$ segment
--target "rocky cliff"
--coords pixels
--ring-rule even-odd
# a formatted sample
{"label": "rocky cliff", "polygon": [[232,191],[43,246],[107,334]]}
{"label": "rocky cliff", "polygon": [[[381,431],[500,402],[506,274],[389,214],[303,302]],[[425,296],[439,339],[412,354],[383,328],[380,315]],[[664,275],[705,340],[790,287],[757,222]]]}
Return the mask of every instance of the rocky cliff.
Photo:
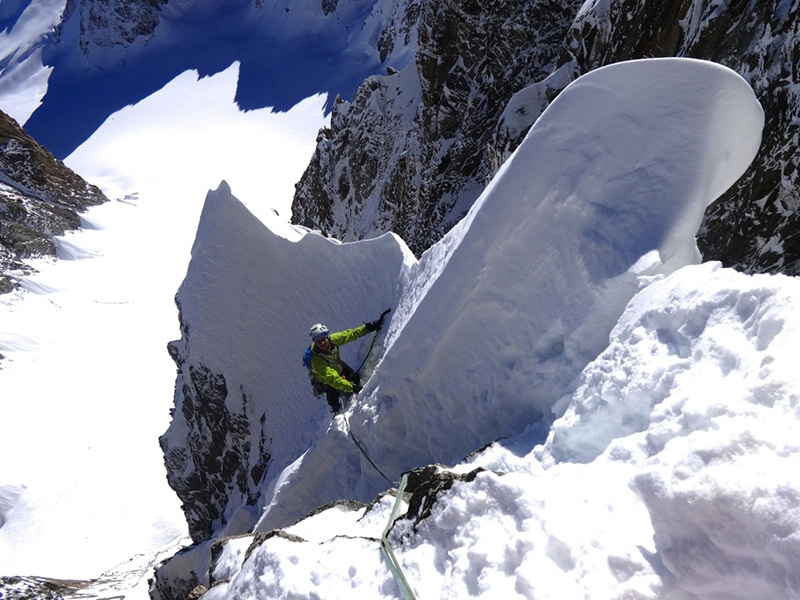
{"label": "rocky cliff", "polygon": [[800,15],[797,2],[743,0],[723,4],[701,0],[676,0],[661,3],[642,0],[622,0],[603,7],[601,2],[584,10],[571,30],[560,63],[572,62],[577,75],[607,63],[647,56],[681,56],[707,59],[730,67],[747,80],[755,91],[766,113],[766,121],[761,151],[746,175],[710,208],[698,241],[706,260],[717,260],[747,272],[781,272],[792,275],[800,274],[800,250],[797,209],[800,204],[798,185],[798,118],[800,114],[797,40]]}
{"label": "rocky cliff", "polygon": [[30,271],[24,260],[31,257],[56,254],[56,246],[53,237],[80,226],[79,212],[90,206],[107,201],[105,195],[95,186],[89,184],[31,138],[12,118],[0,111],[0,293],[12,291],[19,275]]}
{"label": "rocky cliff", "polygon": [[108,50],[115,47],[127,48],[137,42],[144,44],[151,40],[159,23],[161,7],[167,4],[169,0],[152,0],[138,1],[122,0],[111,3],[80,0],[67,0],[59,27],[56,32],[57,36],[70,35],[65,32],[72,28],[78,28],[78,44],[82,52],[92,63],[97,64],[106,57],[117,58]]}
{"label": "rocky cliff", "polygon": [[707,59],[733,68],[753,86],[767,114],[763,148],[746,176],[710,208],[698,241],[705,258],[750,272],[800,273],[800,248],[797,243],[798,73],[795,42],[798,26],[797,2],[736,1],[723,5],[705,0],[614,0],[610,2],[524,2],[511,9],[495,2],[488,7],[447,1],[407,2],[381,37],[381,50],[389,65],[398,48],[414,53],[414,62],[401,71],[367,80],[351,102],[340,102],[333,111],[330,128],[320,132],[317,150],[297,189],[293,206],[293,222],[317,228],[348,241],[391,230],[401,235],[418,255],[433,243],[461,217],[551,99],[580,74],[606,64],[644,57],[677,56]]}
{"label": "rocky cliff", "polygon": [[333,109],[330,128],[321,131],[317,150],[297,189],[293,205],[293,222],[324,231],[344,241],[370,237],[390,230],[400,235],[417,255],[435,242],[464,215],[502,160],[496,160],[489,148],[495,127],[511,96],[534,81],[544,79],[552,70],[559,50],[581,2],[577,0],[528,0],[512,4],[424,0],[405,0],[397,9],[377,43],[388,74],[369,78],[350,102],[339,100]]}

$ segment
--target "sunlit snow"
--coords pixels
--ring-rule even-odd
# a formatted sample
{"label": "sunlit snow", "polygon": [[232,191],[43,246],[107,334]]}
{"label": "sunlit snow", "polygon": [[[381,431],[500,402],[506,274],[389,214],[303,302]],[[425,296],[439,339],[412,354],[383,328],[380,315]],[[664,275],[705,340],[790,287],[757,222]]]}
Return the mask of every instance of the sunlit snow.
{"label": "sunlit snow", "polygon": [[[223,185],[207,197],[188,274],[178,295],[190,331],[182,355],[226,376],[230,410],[241,410],[259,435],[277,436],[260,513],[232,499],[219,534],[256,531],[281,527],[299,538],[273,536],[244,554],[250,535],[227,544],[208,575],[209,598],[403,597],[379,551],[374,525],[389,518],[390,499],[349,514],[337,506],[291,526],[293,521],[318,505],[341,497],[369,501],[408,468],[441,461],[461,475],[485,468],[437,496],[430,515],[418,521],[399,518],[390,537],[417,597],[638,598],[794,598],[800,587],[793,565],[800,559],[800,491],[791,477],[798,467],[797,422],[797,280],[781,276],[747,276],[698,261],[694,238],[704,207],[738,178],[757,151],[764,116],[744,80],[726,69],[699,61],[663,60],[604,67],[572,85],[552,104],[464,221],[417,262],[393,235],[343,246],[312,233],[291,241],[262,227]],[[374,317],[391,302],[395,311],[366,370],[373,376],[345,413],[332,419],[324,402],[311,397],[299,359],[308,325],[319,320],[340,329]],[[180,448],[187,430],[178,411],[169,438]],[[366,353],[367,341],[342,350],[357,365]],[[174,565],[206,561],[207,543]],[[533,421],[557,416],[549,433]],[[354,444],[348,433],[355,431],[369,459]],[[502,437],[461,463],[464,454]],[[162,575],[179,574],[168,564]],[[254,259],[236,266],[242,254]]]}
{"label": "sunlit snow", "polygon": [[[326,501],[348,497],[369,502],[390,485],[352,444],[352,430],[392,481],[405,469],[438,461],[471,478],[440,495],[430,516],[417,522],[400,518],[390,536],[408,578],[420,598],[795,598],[800,596],[800,488],[798,484],[798,281],[784,276],[748,276],[697,261],[693,238],[704,208],[742,173],[758,147],[762,115],[742,78],[705,62],[669,60],[607,68],[577,82],[554,103],[463,222],[418,262],[395,235],[346,245],[286,224],[294,184],[310,158],[326,97],[312,96],[286,113],[238,110],[234,102],[239,65],[205,79],[188,70],[151,97],[115,113],[65,162],[115,199],[85,213],[83,230],[58,238],[61,261],[36,261],[40,272],[21,281],[25,291],[0,297],[0,550],[0,574],[90,578],[134,562],[117,591],[143,599],[151,566],[187,540],[183,515],[166,481],[158,438],[169,426],[176,372],[165,343],[181,338],[173,299],[176,289],[192,333],[184,350],[253,399],[245,410],[254,427],[265,414],[273,463],[257,507],[229,506],[219,534],[284,527],[289,537],[274,536],[248,554],[250,535],[226,543],[210,573],[206,546],[180,556],[165,572],[191,564],[203,583],[220,582],[205,598],[402,597],[376,543],[395,501],[391,494],[364,509],[332,506],[305,520],[294,521]],[[344,415],[332,418],[323,400],[312,397],[299,360],[311,322],[344,329],[374,317],[390,305],[394,310],[366,369],[373,377]],[[33,108],[48,76],[35,52],[17,69],[37,73],[31,88],[3,92],[21,116]],[[364,358],[369,339],[344,349],[352,363]],[[167,433],[171,444],[185,443],[179,421]],[[14,45],[0,37],[0,51]]]}
{"label": "sunlit snow", "polygon": [[[41,575],[66,578],[95,577],[141,553],[152,555],[186,535],[178,500],[167,485],[158,438],[168,425],[176,371],[165,344],[179,334],[173,297],[185,272],[205,192],[225,177],[254,213],[277,219],[276,212],[287,218],[294,185],[310,158],[317,130],[324,125],[323,97],[311,97],[287,113],[273,113],[266,109],[243,113],[233,102],[239,68],[234,65],[216,76],[199,79],[196,73],[186,72],[156,94],[111,116],[104,125],[65,162],[115,199],[83,214],[84,229],[58,239],[61,261],[37,260],[38,274],[22,279],[23,292],[0,297],[0,379],[2,406],[0,440],[0,575]],[[152,574],[144,570],[141,583]]]}

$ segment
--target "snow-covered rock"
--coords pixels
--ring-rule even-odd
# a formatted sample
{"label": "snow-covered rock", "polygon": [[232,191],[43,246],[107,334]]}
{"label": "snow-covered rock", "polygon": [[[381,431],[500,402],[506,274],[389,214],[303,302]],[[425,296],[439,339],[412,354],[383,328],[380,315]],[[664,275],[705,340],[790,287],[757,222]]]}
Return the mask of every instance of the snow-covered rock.
{"label": "snow-covered rock", "polygon": [[[419,598],[638,598],[655,600],[797,598],[800,590],[796,565],[800,559],[800,488],[796,479],[800,450],[797,440],[799,375],[793,361],[798,351],[800,282],[787,276],[747,276],[712,263],[687,267],[646,287],[633,298],[611,335],[609,347],[585,369],[563,417],[557,420],[545,444],[534,446],[531,434],[497,441],[452,469],[414,470],[388,539],[409,585]],[[331,505],[282,530],[217,541],[203,598],[346,598],[355,596],[392,599],[404,597],[380,553],[379,528],[389,526],[396,491],[366,507]],[[159,572],[159,578],[170,574],[169,562]]]}
{"label": "snow-covered rock", "polygon": [[[411,255],[401,241],[390,234],[364,244],[340,244],[316,234],[289,233],[291,240],[272,232],[232,196],[227,184],[208,194],[192,253],[191,271],[177,295],[184,337],[169,346],[179,368],[174,416],[169,430],[162,438],[170,483],[183,501],[192,536],[197,542],[211,537],[230,524],[232,534],[250,530],[258,518],[265,485],[297,458],[296,449],[311,446],[328,424],[329,408],[307,392],[310,384],[301,364],[310,326],[319,319],[341,329],[355,325],[397,303],[398,285]],[[369,340],[347,347],[347,353],[364,354]],[[221,272],[227,272],[234,280],[219,277]]]}
{"label": "snow-covered rock", "polygon": [[353,240],[392,230],[405,239],[417,255],[441,237],[466,211],[551,100],[574,78],[606,64],[639,58],[681,56],[711,60],[737,71],[752,85],[767,114],[763,147],[747,174],[710,209],[698,241],[705,258],[752,272],[800,273],[798,234],[798,93],[795,45],[800,13],[789,1],[723,3],[700,0],[614,0],[581,2],[528,2],[471,11],[459,3],[414,2],[385,29],[382,41],[388,65],[397,47],[417,54],[413,65],[403,56],[404,71],[368,80],[351,101],[334,110],[330,129],[322,131],[316,153],[298,188],[293,209],[294,222],[331,232],[342,239]]}
{"label": "snow-covered rock", "polygon": [[298,186],[293,207],[293,222],[327,232],[341,240],[350,241],[392,231],[401,236],[418,256],[463,217],[507,155],[497,159],[489,148],[493,130],[511,95],[549,74],[580,1],[551,2],[539,0],[481,5],[454,1],[408,0],[395,5],[392,18],[381,34],[379,49],[389,74],[371,77],[360,87],[353,100],[334,105],[330,127],[320,133],[317,151]]}
{"label": "snow-covered rock", "polygon": [[710,208],[698,243],[705,258],[750,272],[781,272],[793,275],[800,274],[800,246],[798,242],[799,170],[797,121],[800,116],[796,45],[800,16],[795,3],[779,0],[755,3],[724,3],[699,0],[675,0],[664,2],[641,0],[614,0],[610,2],[585,2],[570,33],[561,63],[570,62],[577,75],[611,62],[649,56],[682,56],[702,58],[725,65],[739,73],[750,83],[766,113],[764,142],[757,157],[744,177]]}
{"label": "snow-covered rock", "polygon": [[[159,570],[160,597],[214,582],[207,570],[219,555],[214,540],[242,534],[253,536],[289,526],[318,506],[344,498],[369,503],[405,471],[434,463],[457,464],[467,454],[503,436],[542,441],[552,416],[562,413],[578,376],[608,345],[608,336],[644,278],[660,277],[698,260],[694,237],[705,207],[742,175],[758,149],[764,115],[747,83],[728,69],[702,61],[665,59],[624,63],[593,71],[573,83],[553,102],[466,217],[417,262],[394,235],[343,245],[297,229],[272,232],[246,212],[225,186],[209,194],[185,282],[179,291],[183,336],[171,349],[180,369],[173,422],[162,439],[172,484],[181,495],[197,546]],[[365,374],[372,373],[357,401],[331,422],[325,403],[311,396],[300,360],[308,326],[320,320],[337,330],[374,317],[389,305],[396,309]],[[271,550],[237,551],[235,561],[262,560],[255,572],[282,571],[298,540],[272,535],[265,541]],[[568,566],[573,562],[558,536],[550,552]],[[356,539],[351,553],[375,550],[375,541]],[[366,357],[366,341],[353,348],[354,366]],[[496,475],[486,474],[468,478],[490,486]],[[487,510],[518,510],[488,501]],[[456,585],[477,586],[466,573]],[[317,562],[328,551],[313,545]],[[442,490],[459,488],[451,477]],[[472,520],[472,509],[463,511],[462,519]],[[519,583],[531,594],[535,583]],[[442,594],[459,596],[445,585]]]}
{"label": "snow-covered rock", "polygon": [[12,290],[21,275],[32,270],[23,260],[33,257],[58,254],[58,247],[54,237],[81,226],[79,213],[89,206],[100,204],[108,200],[100,189],[89,183],[58,160],[23,130],[14,119],[0,111],[0,294]]}
{"label": "snow-covered rock", "polygon": [[241,65],[236,100],[244,110],[269,107],[284,111],[316,93],[351,95],[366,77],[379,71],[378,38],[390,14],[388,0],[232,0],[220,3],[203,0],[120,0],[113,2],[90,0],[24,0],[0,11],[0,52],[0,108],[8,101],[27,130],[61,159],[67,156],[113,113],[148,96],[185,71],[196,69],[203,77],[220,72],[237,62]]}

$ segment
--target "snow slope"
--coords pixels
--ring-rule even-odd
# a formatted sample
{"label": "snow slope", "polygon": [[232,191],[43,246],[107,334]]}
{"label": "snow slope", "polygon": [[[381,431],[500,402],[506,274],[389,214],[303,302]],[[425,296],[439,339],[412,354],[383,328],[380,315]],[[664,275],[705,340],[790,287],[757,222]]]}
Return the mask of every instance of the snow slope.
{"label": "snow slope", "polygon": [[[611,329],[638,286],[637,276],[671,272],[697,258],[694,237],[705,207],[741,175],[759,146],[763,115],[747,84],[729,71],[709,63],[665,59],[621,64],[597,70],[576,81],[543,115],[461,224],[423,258],[406,279],[380,365],[346,420],[386,475],[395,480],[403,470],[435,462],[450,464],[496,438],[520,434],[528,425],[546,418],[582,368],[606,347]],[[285,494],[296,480],[304,490],[312,485],[325,501],[356,492],[365,501],[386,483],[341,434],[339,424],[301,459],[316,475],[309,479],[301,466],[283,486]],[[312,507],[293,498],[291,516],[276,507],[288,504],[277,495],[262,518],[261,529],[285,524]],[[320,473],[314,463],[332,452],[333,444],[349,458]]]}
{"label": "snow slope", "polygon": [[83,214],[83,229],[57,239],[61,260],[36,262],[40,272],[23,280],[24,291],[0,296],[0,394],[0,575],[37,575],[70,579],[95,578],[116,569],[108,588],[132,598],[147,598],[147,579],[165,546],[173,552],[188,533],[178,500],[167,485],[158,437],[167,426],[176,373],[165,344],[179,334],[173,295],[185,275],[205,193],[224,177],[253,213],[279,221],[276,211],[288,218],[293,185],[307,163],[318,129],[325,124],[323,96],[311,97],[284,114],[265,109],[243,112],[234,103],[240,65],[234,64],[215,76],[202,78],[195,72],[183,73],[157,93],[114,114],[65,162],[115,199]]}
{"label": "snow slope", "polygon": [[58,23],[65,7],[65,0],[33,0],[29,3],[21,2],[4,2],[0,8],[0,81],[0,108],[21,124],[25,123],[33,112],[39,107],[47,89],[47,83],[53,67],[44,66],[43,49],[47,42],[47,36]]}
{"label": "snow slope", "polygon": [[331,103],[338,93],[350,98],[359,85],[380,66],[376,40],[394,8],[388,0],[341,0],[334,2],[283,0],[209,2],[205,0],[172,0],[156,3],[122,0],[110,3],[55,0],[19,0],[0,7],[0,108],[15,117],[38,142],[63,159],[92,134],[109,115],[156,92],[183,72],[197,71],[202,77],[218,73],[237,61],[241,67],[234,100],[244,111],[270,107],[284,112],[314,94],[328,94]]}
{"label": "snow slope", "polygon": [[[609,347],[585,369],[565,415],[557,421],[546,443],[527,453],[525,437],[497,442],[456,468],[457,474],[488,468],[438,494],[426,517],[417,512],[397,521],[389,537],[405,575],[418,598],[479,598],[596,599],[628,597],[647,599],[792,599],[800,596],[800,578],[795,567],[800,559],[800,503],[796,478],[800,449],[797,443],[799,378],[794,365],[800,330],[797,308],[800,281],[784,276],[747,276],[710,264],[686,267],[644,289],[634,297],[611,334]],[[226,544],[212,574],[217,584],[204,598],[359,598],[403,598],[379,552],[375,530],[389,522],[391,495],[372,506],[359,510],[329,509],[284,530],[300,538],[273,537],[256,546],[246,561],[237,549],[251,544],[249,536]]]}
{"label": "snow slope", "polygon": [[[636,296],[641,288],[678,270],[664,287],[685,285],[688,305],[700,296],[696,281],[708,281],[718,268],[683,269],[698,258],[693,238],[705,207],[740,176],[758,149],[764,116],[748,85],[731,71],[711,63],[682,59],[660,59],[617,64],[592,72],[572,84],[550,106],[465,219],[416,263],[393,235],[345,245],[325,240],[315,233],[273,232],[251,219],[224,186],[208,196],[187,275],[179,293],[185,334],[180,342],[179,391],[199,365],[225,377],[227,411],[248,420],[251,436],[273,441],[258,506],[231,493],[219,522],[218,535],[245,533],[262,510],[254,532],[287,526],[319,505],[342,498],[370,501],[408,469],[437,462],[453,465],[484,444],[509,436],[459,469],[480,465],[521,474],[501,477],[487,472],[440,497],[430,518],[397,527],[393,535],[419,587],[444,597],[515,592],[525,597],[557,597],[566,583],[577,598],[581,589],[614,590],[618,584],[658,598],[668,579],[657,565],[669,540],[658,526],[653,547],[648,508],[671,501],[655,487],[646,504],[630,489],[631,471],[621,465],[626,455],[599,460],[613,440],[646,430],[649,404],[620,402],[610,426],[602,410],[595,420],[579,402],[598,403],[593,390],[610,390],[620,369],[648,371],[647,359],[605,370],[603,350],[634,313],[623,312],[633,297],[661,303],[669,315],[673,291]],[[210,597],[247,597],[258,580],[262,597],[310,597],[324,589],[333,598],[354,587],[370,597],[397,597],[398,591],[378,563],[377,545],[354,534],[357,540],[331,539],[323,544],[270,537],[248,559],[233,549],[212,567],[211,580],[227,579]],[[365,372],[373,374],[355,403],[331,422],[325,401],[311,397],[300,360],[308,326],[319,320],[338,330],[375,317],[387,304],[396,309]],[[649,333],[662,351],[675,354],[679,337],[702,336],[702,324],[691,310]],[[169,451],[193,446],[190,402],[178,392],[173,422],[164,437]],[[164,581],[176,575],[180,562],[203,572],[207,543],[159,570]],[[366,341],[343,349],[354,366],[364,358]],[[554,576],[542,581],[534,576],[545,559]],[[544,446],[548,424],[564,412]],[[607,537],[614,526],[626,533],[617,541]],[[720,286],[739,276],[722,271]],[[350,432],[359,440],[369,459],[353,443]],[[598,489],[592,509],[583,508]],[[653,394],[651,408],[664,397]],[[489,533],[500,522],[501,534]]]}

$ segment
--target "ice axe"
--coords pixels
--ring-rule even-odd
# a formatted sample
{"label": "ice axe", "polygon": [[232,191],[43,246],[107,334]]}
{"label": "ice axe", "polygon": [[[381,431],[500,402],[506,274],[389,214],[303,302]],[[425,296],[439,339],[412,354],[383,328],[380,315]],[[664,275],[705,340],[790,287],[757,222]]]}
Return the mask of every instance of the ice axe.
{"label": "ice axe", "polygon": [[355,372],[360,373],[360,372],[367,360],[374,346],[378,331],[382,327],[385,316],[391,311],[391,308],[387,308],[380,316],[379,319],[375,321],[379,326],[375,331],[375,335],[374,335],[368,351],[364,359],[361,364]]}

